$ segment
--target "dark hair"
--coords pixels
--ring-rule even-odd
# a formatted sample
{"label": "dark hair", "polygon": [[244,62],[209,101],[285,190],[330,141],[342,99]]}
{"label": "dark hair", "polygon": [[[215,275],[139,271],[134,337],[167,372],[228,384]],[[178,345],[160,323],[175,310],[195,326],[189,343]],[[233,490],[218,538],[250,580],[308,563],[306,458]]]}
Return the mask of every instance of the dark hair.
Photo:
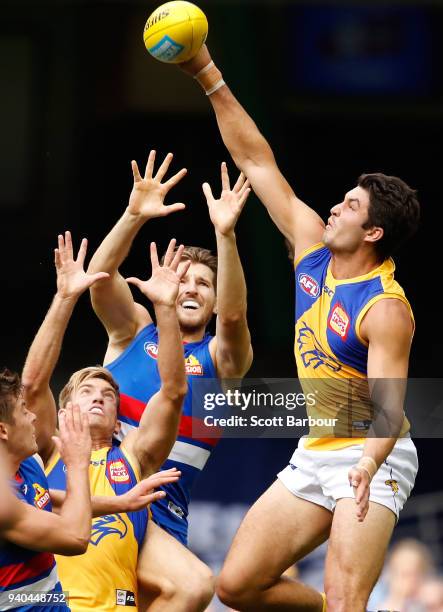
{"label": "dark hair", "polygon": [[[190,261],[194,264],[195,263],[199,263],[204,265],[208,267],[214,274],[214,286],[216,290],[217,278],[217,265],[218,263],[217,256],[213,255],[211,251],[207,249],[198,247],[190,246],[186,246],[182,255],[181,261]],[[164,264],[164,254],[161,259],[161,263]]]}
{"label": "dark hair", "polygon": [[374,244],[380,258],[384,260],[394,252],[416,232],[420,217],[420,206],[416,196],[417,192],[408,186],[404,181],[397,177],[387,176],[381,173],[361,174],[357,184],[369,192],[369,200],[368,219],[362,228],[367,229],[375,226],[380,227],[384,230],[382,238]]}
{"label": "dark hair", "polygon": [[0,422],[11,424],[14,424],[13,412],[15,407],[15,403],[22,391],[22,383],[19,374],[13,372],[6,368],[3,368],[0,372]]}

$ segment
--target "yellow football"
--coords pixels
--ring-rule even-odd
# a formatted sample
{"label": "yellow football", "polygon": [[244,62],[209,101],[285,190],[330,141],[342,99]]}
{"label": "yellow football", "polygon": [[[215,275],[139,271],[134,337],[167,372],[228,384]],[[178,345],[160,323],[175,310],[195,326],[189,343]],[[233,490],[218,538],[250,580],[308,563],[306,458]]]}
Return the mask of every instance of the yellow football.
{"label": "yellow football", "polygon": [[143,34],[144,43],[149,53],[157,60],[168,63],[179,63],[187,61],[196,55],[206,40],[208,29],[208,23],[205,15],[201,9],[190,2],[182,0],[176,0],[161,5],[150,15],[146,23]]}

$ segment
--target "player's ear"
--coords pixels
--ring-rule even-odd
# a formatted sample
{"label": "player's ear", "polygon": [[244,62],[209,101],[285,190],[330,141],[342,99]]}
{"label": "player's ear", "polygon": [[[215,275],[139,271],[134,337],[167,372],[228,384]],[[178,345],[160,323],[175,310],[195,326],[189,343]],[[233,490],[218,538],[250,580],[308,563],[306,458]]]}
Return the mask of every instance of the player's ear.
{"label": "player's ear", "polygon": [[0,440],[4,440],[7,441],[8,439],[8,428],[6,424],[2,422],[0,422]]}
{"label": "player's ear", "polygon": [[121,423],[118,419],[115,424],[114,432],[113,432],[116,437],[120,432],[121,428]]}
{"label": "player's ear", "polygon": [[216,297],[213,309],[213,314],[215,314],[215,316],[218,312],[217,298]]}
{"label": "player's ear", "polygon": [[384,234],[384,230],[380,227],[374,226],[368,230],[364,240],[371,243],[374,243],[378,241],[382,238]]}

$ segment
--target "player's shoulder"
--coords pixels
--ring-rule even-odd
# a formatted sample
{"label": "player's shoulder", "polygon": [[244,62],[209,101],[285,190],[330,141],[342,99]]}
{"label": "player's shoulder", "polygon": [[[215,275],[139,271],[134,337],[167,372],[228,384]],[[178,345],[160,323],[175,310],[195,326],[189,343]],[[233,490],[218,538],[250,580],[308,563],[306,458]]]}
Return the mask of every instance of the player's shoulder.
{"label": "player's shoulder", "polygon": [[361,332],[370,340],[380,338],[391,338],[397,336],[411,336],[413,332],[413,323],[410,310],[404,301],[395,297],[386,297],[375,302],[368,311],[362,323]]}

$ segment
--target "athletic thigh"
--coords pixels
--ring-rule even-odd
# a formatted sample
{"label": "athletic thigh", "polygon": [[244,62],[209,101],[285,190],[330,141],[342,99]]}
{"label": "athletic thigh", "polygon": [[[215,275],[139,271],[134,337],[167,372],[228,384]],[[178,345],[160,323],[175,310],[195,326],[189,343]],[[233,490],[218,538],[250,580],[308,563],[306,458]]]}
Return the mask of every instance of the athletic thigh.
{"label": "athletic thigh", "polygon": [[184,588],[191,590],[194,586],[200,588],[202,582],[207,580],[211,589],[213,578],[210,569],[190,551],[173,537],[150,520],[146,537],[139,554],[137,572],[142,598],[156,596],[159,592],[168,593],[173,593]]}
{"label": "athletic thigh", "polygon": [[325,590],[348,594],[354,593],[368,597],[378,578],[382,569],[387,549],[395,524],[396,518],[393,512],[381,504],[370,502],[368,512],[363,522],[357,521],[355,499],[344,498],[338,501],[335,509],[327,552],[325,578]]}
{"label": "athletic thigh", "polygon": [[295,496],[278,479],[255,503],[247,513],[234,539],[224,565],[222,572],[224,578],[246,583],[252,587],[265,588],[275,583],[286,569],[324,542],[328,537],[332,520],[332,513],[323,507]]}

